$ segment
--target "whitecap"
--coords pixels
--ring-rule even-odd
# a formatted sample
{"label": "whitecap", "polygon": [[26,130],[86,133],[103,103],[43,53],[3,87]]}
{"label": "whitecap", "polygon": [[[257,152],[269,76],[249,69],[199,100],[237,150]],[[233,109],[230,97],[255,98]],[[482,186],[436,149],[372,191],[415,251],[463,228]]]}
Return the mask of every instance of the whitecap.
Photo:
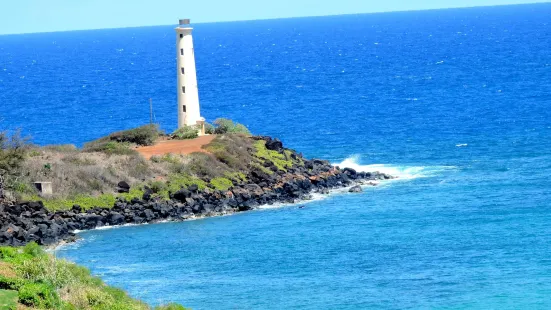
{"label": "whitecap", "polygon": [[465,143],[466,144],[457,144],[456,147],[465,147],[469,145]]}
{"label": "whitecap", "polygon": [[374,164],[364,165],[359,163],[361,157],[358,155],[354,155],[335,165],[342,168],[346,167],[351,168],[359,172],[379,172],[388,174],[397,177],[397,180],[409,180],[419,178],[431,177],[448,170],[454,170],[458,168],[454,166],[412,166],[404,165],[382,164]]}

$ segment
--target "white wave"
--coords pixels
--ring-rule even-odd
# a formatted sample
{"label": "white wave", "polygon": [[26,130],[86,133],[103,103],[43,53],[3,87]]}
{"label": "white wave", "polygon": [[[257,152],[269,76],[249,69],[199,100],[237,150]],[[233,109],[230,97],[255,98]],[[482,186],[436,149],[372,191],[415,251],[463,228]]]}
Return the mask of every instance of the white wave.
{"label": "white wave", "polygon": [[366,165],[360,164],[360,156],[356,155],[346,159],[342,162],[334,165],[343,168],[351,168],[359,172],[379,172],[388,174],[399,178],[397,180],[409,180],[419,178],[431,177],[439,174],[447,170],[453,170],[458,168],[454,166],[404,166],[388,164],[374,164]]}
{"label": "white wave", "polygon": [[[331,195],[329,194],[312,193],[311,195],[310,193],[310,198],[306,200],[301,200],[296,202],[290,203],[282,203],[266,204],[258,206],[258,210],[262,210],[277,209],[279,208],[293,206],[302,205],[325,199]],[[334,190],[330,192],[335,192],[338,190]]]}
{"label": "white wave", "polygon": [[466,144],[457,144],[456,147],[465,147],[469,145],[465,143]]}
{"label": "white wave", "polygon": [[93,228],[93,229],[78,230],[72,231],[76,234],[92,230],[105,230],[114,229],[122,227],[126,227],[143,225],[147,225],[148,223],[139,224],[129,223],[124,223],[126,224],[118,225],[107,225]]}

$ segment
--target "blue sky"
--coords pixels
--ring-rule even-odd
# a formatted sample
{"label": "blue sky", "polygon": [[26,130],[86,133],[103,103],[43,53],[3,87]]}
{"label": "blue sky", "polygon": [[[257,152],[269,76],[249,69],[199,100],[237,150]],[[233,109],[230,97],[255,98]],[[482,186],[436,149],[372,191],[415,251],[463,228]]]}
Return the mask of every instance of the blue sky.
{"label": "blue sky", "polygon": [[148,0],[10,0],[2,2],[2,15],[0,19],[0,34],[41,32],[109,28],[175,24],[178,18],[191,18],[195,22],[208,22],[313,16],[414,10],[495,5],[551,2],[547,0],[275,0]]}

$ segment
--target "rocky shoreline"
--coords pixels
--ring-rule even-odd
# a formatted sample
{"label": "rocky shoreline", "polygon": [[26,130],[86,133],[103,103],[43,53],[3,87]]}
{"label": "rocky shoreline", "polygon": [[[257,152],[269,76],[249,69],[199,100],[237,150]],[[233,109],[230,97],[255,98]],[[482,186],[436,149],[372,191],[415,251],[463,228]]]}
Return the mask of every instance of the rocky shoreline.
{"label": "rocky shoreline", "polygon": [[[328,194],[330,190],[363,184],[370,181],[387,180],[395,177],[383,173],[375,172],[357,172],[353,169],[334,167],[329,162],[321,160],[307,160],[292,150],[292,156],[301,157],[303,165],[295,165],[284,172],[280,171],[271,175],[254,169],[248,173],[246,183],[238,184],[226,191],[208,189],[200,190],[195,184],[170,194],[170,200],[165,201],[152,197],[151,193],[146,192],[140,200],[136,198],[129,201],[118,199],[112,208],[95,208],[84,210],[78,205],[73,206],[71,210],[51,212],[47,210],[41,202],[22,202],[12,206],[0,205],[0,245],[21,246],[33,241],[43,245],[49,245],[76,240],[75,231],[89,230],[106,226],[153,223],[161,221],[182,221],[198,217],[207,217],[224,215],[257,209],[259,206],[277,203],[292,203],[310,199],[312,193]],[[289,151],[283,147],[280,141],[266,137],[259,137],[265,140],[267,148],[280,152]],[[356,186],[351,192],[361,191]]]}

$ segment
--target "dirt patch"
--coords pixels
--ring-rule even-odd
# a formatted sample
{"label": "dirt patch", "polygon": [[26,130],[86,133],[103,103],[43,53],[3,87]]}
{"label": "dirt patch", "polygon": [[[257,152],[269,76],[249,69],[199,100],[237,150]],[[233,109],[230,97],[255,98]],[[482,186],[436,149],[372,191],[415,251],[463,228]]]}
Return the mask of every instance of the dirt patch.
{"label": "dirt patch", "polygon": [[11,265],[4,262],[0,262],[0,276],[2,276],[8,278],[16,278],[17,276]]}
{"label": "dirt patch", "polygon": [[202,149],[203,146],[209,144],[215,137],[215,135],[207,135],[195,139],[185,140],[176,140],[160,141],[152,146],[140,147],[136,149],[141,155],[147,159],[149,159],[153,156],[163,155],[168,154],[184,154],[182,155],[190,154],[196,152],[203,152],[208,153],[206,150]]}

